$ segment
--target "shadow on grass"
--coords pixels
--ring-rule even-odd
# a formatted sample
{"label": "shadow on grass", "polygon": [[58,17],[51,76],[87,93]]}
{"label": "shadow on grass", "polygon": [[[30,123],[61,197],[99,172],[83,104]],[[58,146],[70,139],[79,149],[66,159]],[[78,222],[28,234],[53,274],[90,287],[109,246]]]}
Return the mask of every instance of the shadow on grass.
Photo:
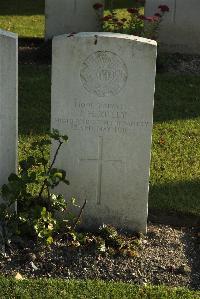
{"label": "shadow on grass", "polygon": [[50,131],[50,123],[51,83],[51,67],[47,65],[19,65],[19,133],[27,135],[32,134],[41,134]]}
{"label": "shadow on grass", "polygon": [[45,65],[43,64],[49,65],[51,64],[52,50],[52,44],[50,40],[46,41],[42,38],[20,38],[19,41],[19,62],[20,64],[24,64]]}
{"label": "shadow on grass", "polygon": [[188,119],[196,118],[200,116],[200,88],[199,90],[200,82],[200,76],[190,75],[182,75],[162,74],[158,74],[156,81],[155,103],[154,114],[154,122],[159,122],[175,120]]}
{"label": "shadow on grass", "polygon": [[1,0],[0,3],[0,15],[20,15],[22,16],[27,15],[42,15],[44,14],[45,6],[45,1],[43,0]]}
{"label": "shadow on grass", "polygon": [[189,181],[177,182],[174,183],[172,182],[164,184],[150,186],[149,199],[149,220],[153,222],[163,223],[168,224],[172,224],[176,226],[182,226],[186,225],[195,226],[200,225],[200,180],[193,180]]}
{"label": "shadow on grass", "polygon": [[[42,65],[33,64],[35,59],[37,64],[39,58],[40,63],[43,62],[49,61],[51,54],[51,46],[46,44],[41,40],[35,40],[35,49],[31,55],[29,46],[26,47],[26,39],[20,41],[22,48],[22,53],[20,53],[20,61],[26,60],[26,57],[29,57],[31,61],[31,65],[20,65],[19,70],[20,79],[19,84],[19,122],[20,132],[26,133],[31,132],[41,133],[43,129],[48,130],[50,126],[50,97],[51,73],[50,66],[44,64]],[[175,76],[163,74],[157,74],[154,116],[154,123],[172,120],[190,119],[195,118],[200,116],[200,92],[199,88],[200,84],[200,76]]]}

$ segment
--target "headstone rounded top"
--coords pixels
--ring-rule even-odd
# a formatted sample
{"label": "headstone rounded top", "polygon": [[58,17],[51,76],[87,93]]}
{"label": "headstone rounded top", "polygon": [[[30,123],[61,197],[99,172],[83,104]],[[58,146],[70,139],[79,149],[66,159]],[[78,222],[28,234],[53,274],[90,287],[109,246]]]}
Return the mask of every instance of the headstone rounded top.
{"label": "headstone rounded top", "polygon": [[128,72],[127,67],[123,60],[119,56],[113,52],[107,51],[97,51],[92,54],[86,58],[86,60],[82,63],[81,67],[80,74],[81,81],[85,89],[89,92],[99,97],[113,96],[118,94],[125,86],[128,76]]}
{"label": "headstone rounded top", "polygon": [[5,36],[5,37],[17,39],[18,37],[19,36],[15,33],[7,31],[0,29],[0,36]]}

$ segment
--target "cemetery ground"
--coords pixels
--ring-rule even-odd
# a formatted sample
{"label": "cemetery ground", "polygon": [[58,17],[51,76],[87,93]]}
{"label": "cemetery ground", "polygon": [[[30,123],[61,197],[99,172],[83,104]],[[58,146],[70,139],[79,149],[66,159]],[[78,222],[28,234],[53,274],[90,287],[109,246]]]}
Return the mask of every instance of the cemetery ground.
{"label": "cemetery ground", "polygon": [[[162,286],[144,286],[148,284],[157,285],[164,284],[168,286],[183,287],[198,290],[200,286],[200,263],[199,258],[200,252],[199,235],[200,203],[199,198],[200,190],[199,169],[200,145],[200,94],[199,57],[181,56],[177,55],[167,56],[163,55],[159,57],[160,64],[156,82],[154,121],[149,205],[150,215],[147,235],[141,237],[135,256],[116,256],[82,248],[69,249],[64,242],[58,242],[52,246],[51,250],[42,246],[36,247],[33,242],[22,244],[10,251],[6,257],[2,257],[0,261],[0,272],[7,277],[0,280],[0,298],[14,298],[18,296],[25,298],[95,298],[134,298],[200,298],[200,293],[190,291],[186,289],[175,289]],[[47,135],[50,127],[50,46],[45,44],[40,40],[21,39],[19,75],[19,160],[30,155],[31,151],[30,146],[31,142]],[[41,0],[36,6],[34,1],[29,1],[30,7],[23,10],[24,19],[17,16],[18,6],[14,17],[10,14],[9,29],[6,11],[8,5],[4,6],[5,15],[0,17],[0,26],[15,32],[20,32],[20,36],[43,37],[43,5]],[[25,278],[50,278],[35,280],[21,280],[11,279],[18,272]],[[70,278],[65,282],[60,279],[52,280],[52,278]],[[79,279],[95,279],[96,281],[79,281]],[[17,1],[18,5],[22,6],[24,1]],[[9,0],[11,6],[14,10],[13,1]],[[136,284],[122,284],[122,281]],[[98,280],[105,280],[106,283]],[[48,148],[46,154],[49,155]]]}

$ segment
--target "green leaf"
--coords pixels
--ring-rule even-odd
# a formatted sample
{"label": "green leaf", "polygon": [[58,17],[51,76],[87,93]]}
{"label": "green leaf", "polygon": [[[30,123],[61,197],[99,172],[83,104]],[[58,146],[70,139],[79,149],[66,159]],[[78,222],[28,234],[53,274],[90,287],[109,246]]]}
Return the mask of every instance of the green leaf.
{"label": "green leaf", "polygon": [[63,135],[62,137],[63,141],[67,142],[69,138],[68,137],[67,135]]}
{"label": "green leaf", "polygon": [[28,169],[28,165],[26,160],[23,160],[19,162],[19,164],[22,170],[27,170]]}
{"label": "green leaf", "polygon": [[46,207],[43,207],[41,212],[41,216],[44,217],[45,217],[47,212]]}
{"label": "green leaf", "polygon": [[106,248],[105,241],[101,240],[103,241],[99,242],[99,244],[97,246],[98,251],[102,252],[106,252]]}
{"label": "green leaf", "polygon": [[33,171],[30,175],[30,179],[33,181],[37,180],[36,179],[36,173],[34,172]]}
{"label": "green leaf", "polygon": [[8,177],[8,181],[10,182],[13,181],[17,181],[21,179],[18,177],[19,176],[13,173],[9,175],[11,176]]}
{"label": "green leaf", "polygon": [[30,167],[35,164],[35,158],[33,156],[29,156],[27,160],[27,162],[29,166]]}
{"label": "green leaf", "polygon": [[49,236],[46,241],[48,243],[46,244],[50,244],[49,245],[53,243],[53,239],[52,236]]}
{"label": "green leaf", "polygon": [[55,172],[53,176],[58,178],[61,179],[62,179],[63,175],[61,172],[57,172],[56,174]]}
{"label": "green leaf", "polygon": [[70,185],[70,182],[68,180],[64,179],[63,181],[66,185]]}

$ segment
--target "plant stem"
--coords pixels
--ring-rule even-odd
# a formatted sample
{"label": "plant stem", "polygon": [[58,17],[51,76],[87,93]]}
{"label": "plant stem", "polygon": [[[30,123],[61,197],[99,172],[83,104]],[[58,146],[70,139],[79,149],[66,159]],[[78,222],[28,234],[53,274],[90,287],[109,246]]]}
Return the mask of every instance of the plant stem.
{"label": "plant stem", "polygon": [[[62,147],[63,142],[59,140],[59,144],[53,158],[51,165],[50,164],[49,168],[47,172],[47,175],[49,175],[52,168],[55,162],[59,152],[61,145]],[[43,192],[46,185],[47,180],[45,179],[42,186],[38,196],[40,198]],[[48,191],[49,193],[49,188]],[[47,187],[48,189],[48,186]]]}
{"label": "plant stem", "polygon": [[54,155],[53,161],[52,162],[49,168],[48,173],[49,174],[55,162],[58,155],[58,153],[60,149],[61,145],[62,147],[63,142],[59,140],[59,144],[57,149]]}
{"label": "plant stem", "polygon": [[82,214],[87,202],[86,198],[84,202],[84,203],[80,210],[79,214],[75,221],[72,229],[74,230],[76,228],[77,224],[79,221],[82,215]]}

